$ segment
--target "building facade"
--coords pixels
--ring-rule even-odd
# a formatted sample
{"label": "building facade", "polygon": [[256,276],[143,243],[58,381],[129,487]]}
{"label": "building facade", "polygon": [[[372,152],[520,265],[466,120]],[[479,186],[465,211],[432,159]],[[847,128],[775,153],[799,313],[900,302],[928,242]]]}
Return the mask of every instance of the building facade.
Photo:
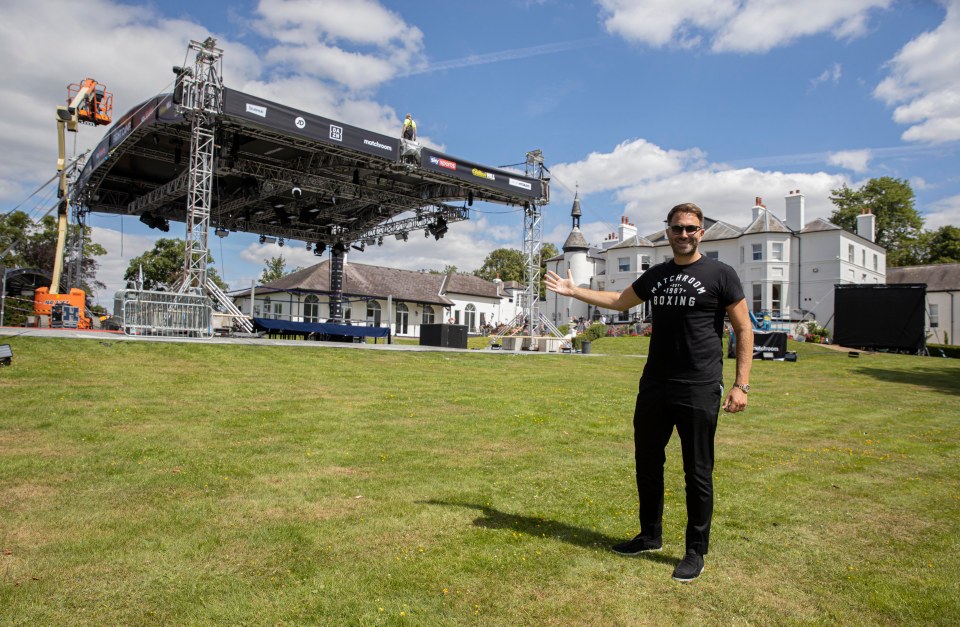
{"label": "building facade", "polygon": [[[783,214],[777,215],[756,198],[747,227],[741,227],[704,217],[705,232],[699,247],[701,253],[730,265],[740,277],[750,310],[758,316],[769,315],[773,320],[791,324],[804,320],[814,320],[831,330],[834,311],[834,284],[877,284],[886,282],[886,251],[874,242],[875,222],[872,214],[859,215],[856,234],[822,219],[805,222],[804,196],[797,190],[786,195]],[[582,213],[579,198],[575,198],[571,212],[573,223],[562,254],[546,261],[547,268],[564,277],[570,268],[578,285],[599,290],[622,291],[651,266],[673,258],[664,230],[642,237],[626,218],[622,218],[619,227],[598,246],[589,246],[580,231],[579,223]],[[603,310],[554,293],[548,293],[544,311],[556,325],[581,317],[592,320],[604,317],[612,321],[643,320],[649,313],[646,304],[625,312]]]}

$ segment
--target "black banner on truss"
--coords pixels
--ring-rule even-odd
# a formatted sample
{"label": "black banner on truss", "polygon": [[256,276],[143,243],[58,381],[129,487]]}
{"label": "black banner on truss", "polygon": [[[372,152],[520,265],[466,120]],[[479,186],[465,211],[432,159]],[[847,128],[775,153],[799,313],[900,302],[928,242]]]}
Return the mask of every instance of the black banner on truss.
{"label": "black banner on truss", "polygon": [[349,125],[231,89],[224,88],[224,115],[243,119],[251,123],[273,130],[334,146],[339,146],[391,161],[398,161],[400,140]]}
{"label": "black banner on truss", "polygon": [[491,187],[535,200],[542,196],[541,184],[539,180],[508,171],[493,168],[447,155],[424,147],[421,152],[421,168],[473,183]]}

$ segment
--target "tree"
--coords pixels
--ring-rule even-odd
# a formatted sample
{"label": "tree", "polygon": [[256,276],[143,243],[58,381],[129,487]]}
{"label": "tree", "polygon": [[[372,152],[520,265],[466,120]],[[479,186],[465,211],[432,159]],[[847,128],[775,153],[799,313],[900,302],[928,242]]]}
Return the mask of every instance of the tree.
{"label": "tree", "polygon": [[290,273],[285,270],[285,260],[282,255],[276,257],[272,257],[268,260],[265,259],[265,266],[260,278],[260,283],[265,284],[279,279]]}
{"label": "tree", "polygon": [[917,262],[917,241],[921,236],[923,219],[914,207],[914,192],[905,180],[888,177],[869,179],[861,188],[853,190],[845,185],[838,189],[832,190],[830,198],[837,208],[830,217],[831,222],[855,233],[857,216],[868,208],[876,218],[875,241],[887,250],[887,262],[891,267]]}
{"label": "tree", "polygon": [[960,261],[960,228],[950,225],[946,225],[934,231],[925,233],[925,254],[923,262],[929,264],[956,263]]}
{"label": "tree", "polygon": [[427,271],[430,274],[446,275],[452,273],[457,273],[458,269],[456,265],[446,264],[442,270],[431,269]]}
{"label": "tree", "polygon": [[[483,266],[474,271],[474,275],[491,281],[498,276],[503,281],[516,281],[524,285],[527,280],[527,259],[522,251],[508,248],[500,248],[489,253],[485,259]],[[540,298],[545,298],[545,285],[543,281],[543,277],[546,271],[546,260],[559,254],[558,249],[551,243],[546,243],[541,247],[540,288]]]}
{"label": "tree", "polygon": [[474,275],[490,281],[498,277],[504,281],[515,281],[524,283],[526,274],[526,259],[520,250],[508,248],[499,248],[489,253],[486,257],[482,266],[474,271]]}
{"label": "tree", "polygon": [[[34,223],[25,212],[14,211],[0,216],[0,264],[8,268],[33,268],[52,272],[55,261],[57,234],[57,219],[52,216],[46,216],[38,223]],[[106,286],[95,278],[100,265],[94,257],[105,255],[108,251],[92,240],[90,227],[84,227],[82,234],[82,260],[79,270],[79,285],[66,285],[67,278],[76,272],[75,259],[65,258],[60,288],[77,287],[84,290],[88,297],[93,297],[98,289],[102,289]],[[70,235],[75,235],[78,227],[72,224]]]}
{"label": "tree", "polygon": [[[143,290],[170,289],[183,274],[184,264],[185,242],[179,238],[172,239],[162,238],[157,240],[153,248],[132,260],[124,274],[124,281],[137,281],[142,267],[143,275]],[[208,264],[207,271],[208,275],[221,289],[225,290],[229,287],[219,276],[215,268],[211,266],[213,259],[208,252]]]}

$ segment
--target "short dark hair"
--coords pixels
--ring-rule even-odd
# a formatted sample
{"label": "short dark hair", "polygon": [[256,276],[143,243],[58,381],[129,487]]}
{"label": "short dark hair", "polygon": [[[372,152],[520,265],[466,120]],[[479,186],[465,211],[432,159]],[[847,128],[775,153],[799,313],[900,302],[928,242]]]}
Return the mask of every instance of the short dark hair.
{"label": "short dark hair", "polygon": [[675,206],[669,211],[667,218],[667,224],[670,224],[675,214],[682,213],[687,213],[695,215],[702,226],[704,218],[702,210],[694,203],[683,203]]}

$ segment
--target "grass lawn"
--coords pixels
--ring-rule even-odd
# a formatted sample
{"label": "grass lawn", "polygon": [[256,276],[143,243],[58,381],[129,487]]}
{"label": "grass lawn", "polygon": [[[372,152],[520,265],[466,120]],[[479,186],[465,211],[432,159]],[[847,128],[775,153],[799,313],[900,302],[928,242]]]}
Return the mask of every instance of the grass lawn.
{"label": "grass lawn", "polygon": [[631,421],[635,389],[648,344],[645,338],[606,338],[593,342],[593,355],[517,355],[495,352],[418,352],[12,337],[13,366],[0,369],[0,624],[525,624],[592,625],[698,623],[957,624],[960,620],[960,360],[876,354],[853,358],[825,347],[797,343],[798,362],[755,362],[748,412],[721,418],[717,439],[716,504],[711,548],[703,577],[688,586],[674,583],[669,574],[683,552],[684,498],[677,439],[668,451],[664,552],[641,558],[617,557],[607,546],[637,533]]}

